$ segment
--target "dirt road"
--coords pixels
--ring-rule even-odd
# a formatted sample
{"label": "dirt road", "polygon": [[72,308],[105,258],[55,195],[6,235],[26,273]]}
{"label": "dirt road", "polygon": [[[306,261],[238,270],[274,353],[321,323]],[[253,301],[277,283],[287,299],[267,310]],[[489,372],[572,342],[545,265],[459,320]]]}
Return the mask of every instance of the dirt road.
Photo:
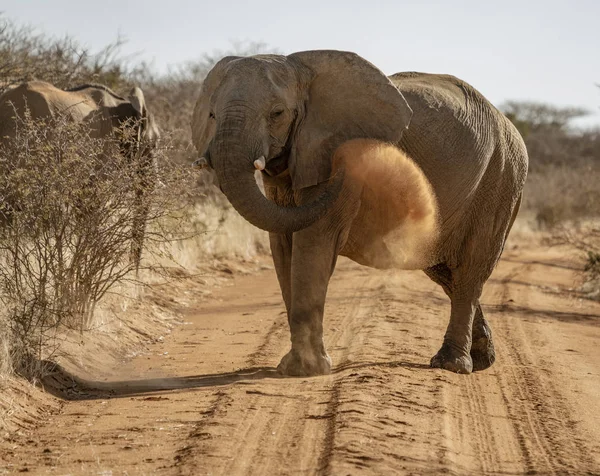
{"label": "dirt road", "polygon": [[600,474],[600,304],[574,298],[558,290],[573,286],[575,272],[559,251],[509,249],[486,288],[483,301],[494,332],[498,359],[490,370],[467,376],[429,369],[427,364],[441,342],[449,309],[447,300],[439,288],[419,272],[377,272],[342,260],[331,283],[326,312],[326,342],[336,370],[324,378],[279,379],[273,368],[289,347],[287,323],[273,270],[235,278],[232,285],[220,289],[211,301],[186,313],[185,322],[165,342],[154,345],[149,353],[109,370],[99,381],[86,383],[93,391],[78,386],[70,391],[78,400],[65,402],[61,412],[33,431],[0,448],[0,464],[9,472],[27,471],[34,474],[183,474],[264,475],[287,474]]}

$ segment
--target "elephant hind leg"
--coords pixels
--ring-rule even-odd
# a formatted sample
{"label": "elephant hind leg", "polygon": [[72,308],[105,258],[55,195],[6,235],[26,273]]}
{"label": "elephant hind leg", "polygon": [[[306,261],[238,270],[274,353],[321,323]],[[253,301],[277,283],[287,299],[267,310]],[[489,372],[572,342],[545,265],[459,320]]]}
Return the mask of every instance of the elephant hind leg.
{"label": "elephant hind leg", "polygon": [[472,333],[473,322],[478,298],[469,293],[463,292],[459,293],[453,291],[450,296],[451,300],[451,310],[450,319],[441,348],[431,360],[430,363],[431,367],[445,369],[456,373],[467,374],[473,372],[473,363],[471,355]]}
{"label": "elephant hind leg", "polygon": [[473,371],[480,371],[489,368],[495,361],[495,350],[493,342],[491,329],[482,311],[480,303],[478,303],[474,319],[472,331],[472,341],[470,353],[473,364]]}
{"label": "elephant hind leg", "polygon": [[442,287],[451,300],[451,313],[450,320],[441,349],[431,360],[431,367],[440,368],[459,373],[469,373],[473,371],[482,370],[491,366],[495,359],[495,353],[490,328],[482,313],[479,298],[481,287],[478,283],[470,282],[467,276],[457,270],[452,270],[444,264],[440,264],[424,271],[431,279]]}
{"label": "elephant hind leg", "polygon": [[[491,328],[483,313],[480,303],[478,303],[474,319],[472,333],[472,345],[470,353],[473,361],[473,371],[480,371],[489,368],[495,361],[495,350],[493,341]],[[509,234],[513,226],[520,208],[522,197],[522,193],[520,193],[517,199],[514,207],[511,216],[504,238],[501,250],[503,249]]]}
{"label": "elephant hind leg", "polygon": [[461,373],[468,373],[489,368],[495,362],[495,351],[490,327],[483,314],[479,300],[483,286],[491,274],[501,255],[507,236],[515,220],[521,200],[520,191],[511,207],[500,207],[492,218],[494,222],[478,222],[478,227],[473,227],[460,247],[462,251],[459,262],[451,268],[442,263],[426,270],[425,273],[435,282],[441,285],[451,301],[451,311],[450,320],[441,349],[431,360],[432,367],[437,367]]}

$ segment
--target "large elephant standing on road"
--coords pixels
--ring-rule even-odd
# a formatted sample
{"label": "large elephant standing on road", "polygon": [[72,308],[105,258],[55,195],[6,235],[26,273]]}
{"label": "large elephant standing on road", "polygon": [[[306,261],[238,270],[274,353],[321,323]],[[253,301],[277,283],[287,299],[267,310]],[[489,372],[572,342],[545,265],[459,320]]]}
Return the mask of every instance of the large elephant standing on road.
{"label": "large elephant standing on road", "polygon": [[[19,85],[9,90],[0,96],[0,144],[8,137],[12,137],[16,134],[17,116],[22,118],[27,110],[32,119],[41,119],[64,115],[75,121],[89,124],[91,136],[98,138],[111,137],[122,126],[136,127],[132,134],[134,141],[126,136],[120,145],[124,154],[134,156],[139,160],[141,176],[150,176],[147,168],[153,166],[153,151],[159,138],[159,132],[154,120],[153,115],[149,113],[142,90],[136,87],[131,90],[128,98],[120,97],[104,85],[88,84],[65,90],[59,89],[48,83],[40,81],[31,81]],[[145,224],[148,211],[143,195],[154,184],[146,183],[137,193],[135,206],[132,243],[132,258],[137,268],[140,262],[145,230]]]}
{"label": "large elephant standing on road", "polygon": [[[280,362],[279,370],[286,375],[312,375],[328,373],[332,365],[323,342],[323,313],[328,283],[339,254],[369,266],[419,268],[442,287],[451,300],[450,321],[440,351],[431,359],[431,366],[462,373],[488,368],[495,359],[491,333],[479,301],[483,286],[498,261],[520,203],[528,162],[525,146],[514,126],[474,88],[453,76],[418,73],[401,73],[388,77],[370,63],[355,54],[337,51],[308,51],[285,56],[224,57],[208,74],[197,102],[192,123],[193,140],[204,161],[215,170],[221,189],[238,212],[254,225],[269,231],[274,263],[287,310],[291,336],[291,350]],[[430,218],[435,215],[436,231],[427,235],[426,251],[404,267],[387,238],[407,220],[420,214]],[[368,173],[378,161],[385,161],[381,182],[361,179],[361,169]],[[254,180],[255,167],[262,171],[269,200],[261,194]],[[426,183],[423,187],[411,186],[405,175]],[[344,185],[331,178],[339,165]],[[433,204],[427,205],[427,187]]]}

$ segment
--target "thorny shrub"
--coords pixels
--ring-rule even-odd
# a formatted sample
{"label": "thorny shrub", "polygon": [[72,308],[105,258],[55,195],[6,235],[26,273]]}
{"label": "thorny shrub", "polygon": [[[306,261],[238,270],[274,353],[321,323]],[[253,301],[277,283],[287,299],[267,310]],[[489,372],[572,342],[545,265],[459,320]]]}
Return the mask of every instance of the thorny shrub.
{"label": "thorny shrub", "polygon": [[600,252],[596,250],[593,251],[588,249],[587,254],[587,261],[584,270],[591,275],[592,279],[596,279],[600,278]]}
{"label": "thorny shrub", "polygon": [[582,226],[575,226],[564,225],[559,228],[559,233],[554,242],[561,244],[567,244],[576,249],[581,253],[581,257],[584,262],[583,270],[584,270],[583,284],[579,290],[587,297],[596,300],[600,300],[600,229],[596,220],[591,221]]}
{"label": "thorny shrub", "polygon": [[535,216],[538,226],[542,228],[554,228],[564,223],[576,220],[584,220],[597,217],[600,211],[600,190],[597,185],[600,181],[600,159],[596,162],[590,160],[589,165],[577,167],[565,165],[547,165],[538,171],[530,173],[527,179],[524,195],[524,209],[535,212]]}
{"label": "thorny shrub", "polygon": [[[184,225],[186,221],[169,219],[181,208],[180,196],[190,178],[187,170],[169,162],[165,155],[157,151],[156,166],[138,155],[123,155],[115,140],[92,138],[85,124],[76,124],[64,118],[34,120],[26,113],[18,122],[16,136],[0,145],[0,314],[0,333],[10,335],[8,353],[16,371],[25,374],[31,373],[30,362],[38,362],[56,350],[55,334],[63,327],[84,330],[90,325],[96,304],[118,283],[135,277],[135,251],[142,243],[139,231],[146,229],[144,244],[146,254],[160,249],[160,244],[180,236],[177,223]],[[117,136],[123,138],[132,128],[124,129]]]}
{"label": "thorny shrub", "polygon": [[579,238],[575,243],[577,247],[585,253],[586,259],[584,269],[587,275],[588,288],[596,299],[600,299],[600,229],[595,228],[590,230],[585,236]]}
{"label": "thorny shrub", "polygon": [[[0,375],[14,369],[30,374],[24,365],[52,352],[60,328],[65,326],[83,329],[89,326],[97,303],[120,280],[132,279],[131,247],[135,197],[134,186],[130,179],[136,168],[118,155],[104,153],[107,144],[89,137],[83,129],[71,124],[34,124],[26,118],[18,136],[0,152],[0,203],[5,203],[0,220]],[[22,27],[0,14],[0,93],[24,81],[35,79],[47,81],[62,89],[93,81],[121,91],[137,84],[142,87],[149,105],[169,144],[160,150],[157,171],[159,184],[145,199],[148,211],[144,248],[145,266],[193,264],[196,259],[204,260],[235,242],[238,250],[257,233],[240,219],[213,185],[213,175],[190,170],[189,164],[197,157],[190,140],[189,118],[204,76],[222,56],[234,54],[243,56],[265,51],[267,47],[261,44],[238,44],[230,51],[201,56],[164,74],[157,73],[152,66],[121,54],[124,41],[120,38],[100,51],[91,52],[72,37],[54,38],[29,27]]]}

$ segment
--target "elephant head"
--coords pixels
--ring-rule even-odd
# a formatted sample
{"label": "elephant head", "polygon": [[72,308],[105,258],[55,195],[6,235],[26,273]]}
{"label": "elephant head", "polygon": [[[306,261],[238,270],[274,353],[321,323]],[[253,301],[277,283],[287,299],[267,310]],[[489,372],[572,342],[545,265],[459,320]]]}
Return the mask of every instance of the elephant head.
{"label": "elephant head", "polygon": [[192,123],[192,134],[195,147],[215,171],[222,190],[239,213],[255,226],[272,232],[287,233],[305,228],[323,216],[335,200],[341,186],[339,179],[332,181],[320,199],[299,207],[281,207],[266,199],[258,188],[253,175],[256,167],[269,176],[289,170],[293,190],[297,190],[327,181],[331,177],[333,151],[346,140],[357,138],[369,138],[398,143],[413,114],[401,93],[380,70],[354,53],[323,50],[296,53],[288,56],[270,55],[223,58],[208,74],[195,108]]}
{"label": "elephant head", "polygon": [[[123,155],[127,157],[144,157],[147,163],[152,162],[155,148],[160,137],[160,133],[153,115],[149,112],[143,92],[139,87],[132,88],[127,98],[119,96],[104,86],[95,84],[91,85],[84,85],[65,90],[70,93],[77,93],[87,95],[96,104],[96,108],[82,120],[90,124],[93,135],[100,137],[107,137],[116,132],[117,144],[120,148]],[[73,114],[71,107],[67,110]]]}

